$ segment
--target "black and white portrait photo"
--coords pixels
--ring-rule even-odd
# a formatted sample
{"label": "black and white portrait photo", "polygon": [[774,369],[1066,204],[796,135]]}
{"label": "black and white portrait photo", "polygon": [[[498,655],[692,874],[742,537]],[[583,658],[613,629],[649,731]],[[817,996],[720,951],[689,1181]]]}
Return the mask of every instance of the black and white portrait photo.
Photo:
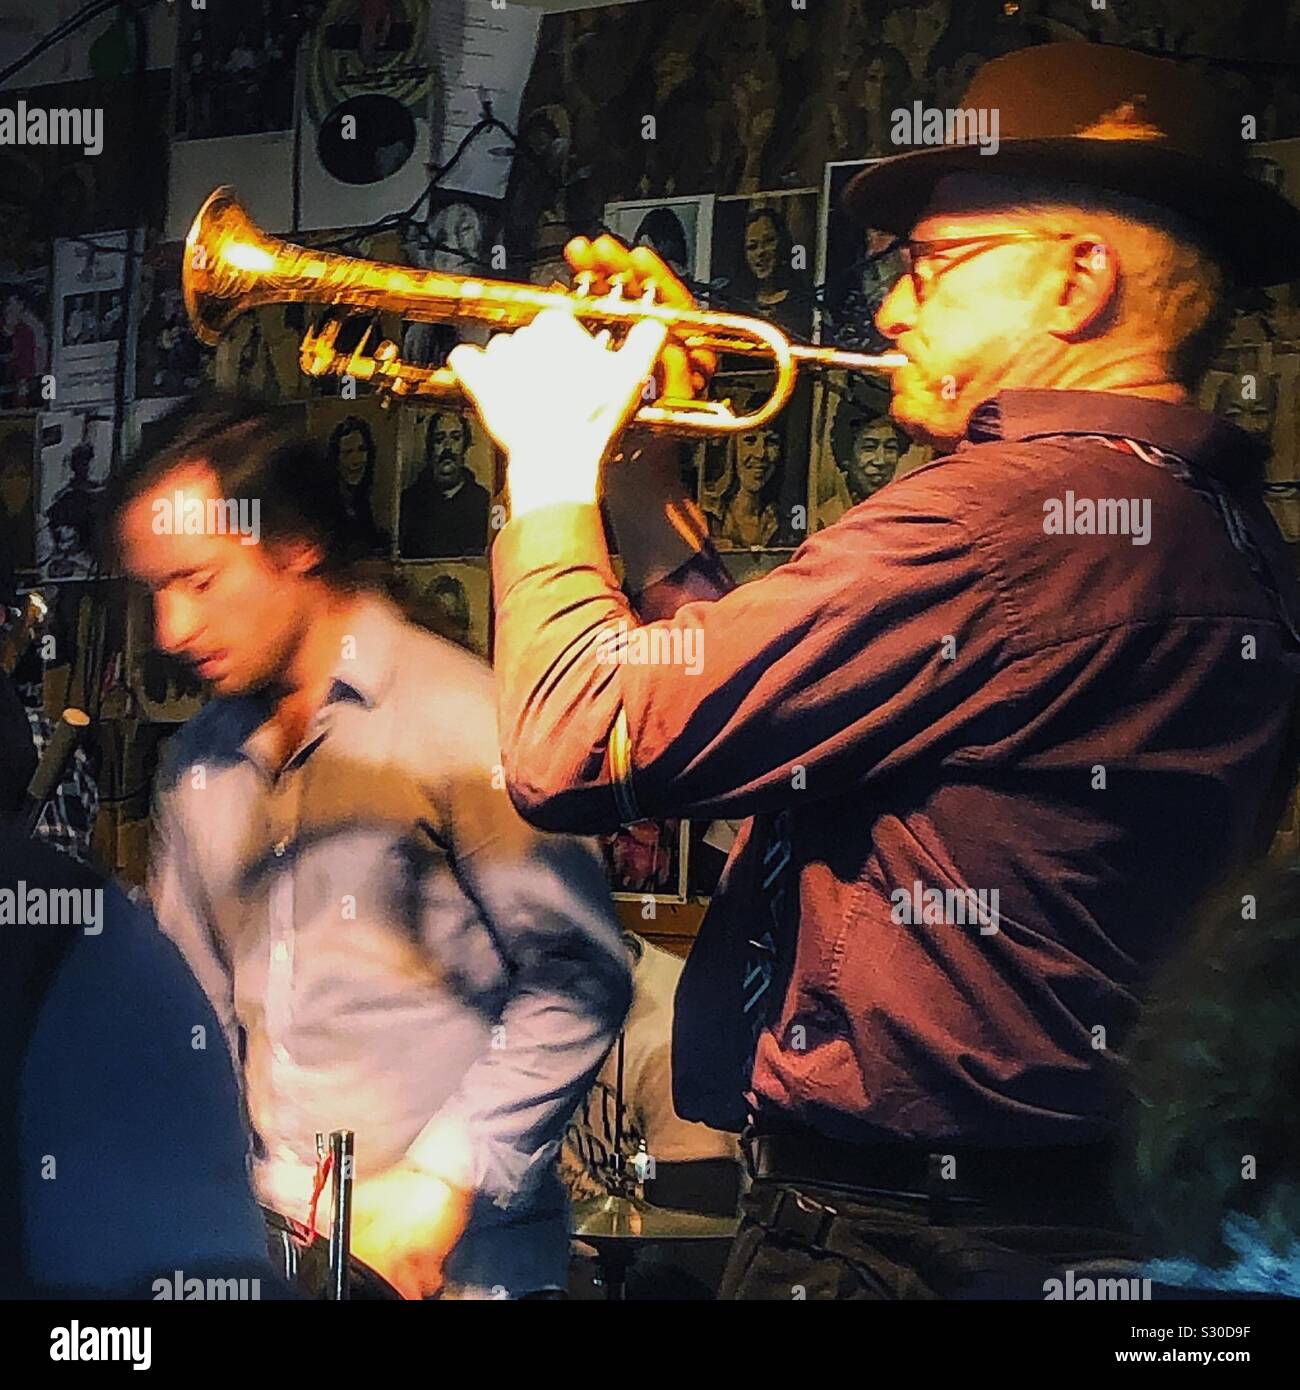
{"label": "black and white portrait photo", "polygon": [[393,412],[382,409],[376,396],[352,399],[333,397],[308,402],[306,409],[308,432],[326,449],[329,484],[337,488],[348,520],[351,552],[357,560],[391,553],[396,484],[397,421]]}
{"label": "black and white portrait photo", "polygon": [[612,233],[631,246],[645,245],[654,250],[684,280],[702,282],[707,280],[710,273],[710,252],[714,198],[708,196],[611,204],[605,208],[605,224]]}
{"label": "black and white portrait photo", "polygon": [[892,235],[862,228],[839,204],[848,181],[870,161],[827,164],[824,201],[825,216],[819,274],[823,289],[818,341],[856,351],[875,353],[886,351],[890,344],[874,323],[877,311],[905,268],[902,253]]}
{"label": "black and white portrait photo", "polygon": [[787,194],[717,200],[712,231],[711,307],[768,320],[797,340],[808,341],[813,327],[817,197],[816,189]]}
{"label": "black and white portrait photo", "polygon": [[[772,419],[704,445],[697,498],[715,544],[721,550],[779,549],[796,547],[807,533],[807,494],[809,387],[806,382],[798,383],[789,404]],[[772,377],[764,373],[720,375],[712,385],[713,398],[729,400],[736,415],[753,414],[771,393]]]}
{"label": "black and white portrait photo", "polygon": [[403,408],[399,436],[402,485],[399,506],[399,553],[404,560],[484,555],[488,545],[494,474],[494,457],[491,441],[473,418],[450,407],[407,407]]}

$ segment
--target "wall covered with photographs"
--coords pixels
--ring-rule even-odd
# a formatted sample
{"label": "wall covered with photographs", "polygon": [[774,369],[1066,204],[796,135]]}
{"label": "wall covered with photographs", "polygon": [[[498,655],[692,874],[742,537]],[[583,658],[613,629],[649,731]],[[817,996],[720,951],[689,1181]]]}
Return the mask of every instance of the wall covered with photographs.
{"label": "wall covered with photographs", "polygon": [[[201,10],[177,5],[165,41],[120,53],[91,25],[77,61],[42,64],[0,93],[0,108],[23,101],[104,110],[103,150],[0,146],[0,583],[11,606],[35,582],[54,597],[44,691],[51,710],[74,698],[102,717],[105,861],[139,878],[145,788],[161,743],[203,697],[187,670],[152,650],[149,613],[100,567],[93,534],[98,496],[111,472],[189,394],[211,383],[300,409],[303,429],[323,443],[374,578],[421,624],[489,658],[492,644],[488,547],[503,518],[501,464],[477,423],[451,404],[407,401],[385,410],[368,388],[301,373],[299,340],[321,315],[298,302],[247,312],[212,350],[191,334],[179,288],[183,234],[205,194],[229,182],[265,231],[330,252],[542,285],[565,282],[565,240],[602,229],[655,248],[709,305],[769,319],[792,337],[871,352],[885,345],[872,320],[901,265],[888,240],[852,224],[838,208],[843,185],[864,162],[891,152],[889,112],[906,103],[952,106],[980,61],[1029,44],[1077,37],[1183,56],[1257,118],[1256,171],[1300,203],[1300,81],[1278,55],[1300,53],[1300,4],[1266,0],[1131,0],[1098,8],[1086,0],[709,0],[669,0],[540,16],[517,5],[479,20],[491,33],[455,31],[417,0],[330,0],[311,32],[295,30],[290,9],[233,0]],[[930,456],[888,419],[884,385],[868,376],[804,376],[789,406],[767,427],[687,450],[683,466],[713,537],[739,583],[784,563],[804,539]],[[1300,555],[1300,284],[1257,293],[1239,303],[1230,344],[1205,383],[1202,402],[1271,440],[1270,504]],[[672,821],[631,826],[605,840],[609,878],[643,928],[695,919],[684,906],[710,893],[736,826]],[[484,333],[386,316],[342,321],[337,347],[391,338],[408,362],[437,366],[460,338],[484,342]],[[735,356],[721,362],[715,391],[741,409],[771,388],[761,360]],[[489,90],[496,119],[466,143]],[[344,139],[350,115],[366,139]]]}

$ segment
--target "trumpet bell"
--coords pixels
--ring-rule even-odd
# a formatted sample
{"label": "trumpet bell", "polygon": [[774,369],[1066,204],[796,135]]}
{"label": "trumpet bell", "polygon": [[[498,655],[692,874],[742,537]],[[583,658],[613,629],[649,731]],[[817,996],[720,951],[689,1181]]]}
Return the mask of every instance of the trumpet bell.
{"label": "trumpet bell", "polygon": [[214,346],[238,318],[249,309],[272,300],[265,291],[265,276],[276,271],[275,249],[254,224],[229,188],[222,186],[209,195],[192,224],[186,238],[182,268],[182,288],[185,307],[196,336],[207,346]]}

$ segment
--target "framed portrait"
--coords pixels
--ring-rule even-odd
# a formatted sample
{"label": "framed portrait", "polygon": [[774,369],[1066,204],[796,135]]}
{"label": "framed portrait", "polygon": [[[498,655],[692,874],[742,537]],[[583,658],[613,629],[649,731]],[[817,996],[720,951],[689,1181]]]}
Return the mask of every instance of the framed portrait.
{"label": "framed portrait", "polygon": [[0,415],[0,583],[9,571],[20,573],[34,570],[36,563],[36,413]]}
{"label": "framed portrait", "polygon": [[435,559],[486,555],[494,517],[494,497],[499,489],[494,445],[476,417],[449,404],[409,405],[400,406],[397,453],[400,472],[400,493],[398,505],[398,548],[401,559]]}
{"label": "framed portrait", "polygon": [[895,236],[862,227],[840,206],[842,194],[851,178],[873,161],[831,162],[824,167],[823,222],[819,244],[817,282],[823,287],[817,327],[817,341],[855,351],[879,354],[891,345],[875,326],[875,314],[904,269],[901,254],[894,248]]}
{"label": "framed portrait", "polygon": [[715,200],[712,194],[699,197],[643,200],[607,204],[604,211],[604,221],[609,230],[630,246],[648,245],[684,280],[704,283],[709,280],[711,261],[711,245]]}
{"label": "framed portrait", "polygon": [[686,900],[688,822],[678,819],[641,820],[598,837],[604,857],[612,896],[617,900],[642,900],[650,897],[656,901],[679,903]]}
{"label": "framed portrait", "polygon": [[[807,497],[810,386],[806,378],[798,383],[786,407],[764,425],[707,442],[701,453],[697,501],[705,515],[713,542],[721,550],[794,549],[808,532]],[[751,413],[772,389],[773,379],[770,373],[731,373],[715,377],[712,394],[716,400],[729,399],[736,413]]]}
{"label": "framed portrait", "polygon": [[[710,303],[713,308],[769,320],[795,340],[810,341],[814,316],[814,281],[818,231],[817,212],[819,190],[808,189],[789,192],[717,199],[715,203],[710,274]],[[722,365],[743,368],[746,358],[726,359]]]}
{"label": "framed portrait", "polygon": [[399,564],[387,586],[389,594],[413,623],[484,658],[490,655],[492,614],[490,571],[486,559],[437,563]]}
{"label": "framed portrait", "polygon": [[933,448],[917,443],[889,417],[890,392],[887,380],[834,370],[821,375],[814,388],[810,480],[810,524],[814,532],[837,521],[846,511],[873,495],[892,480],[922,466],[933,457]]}
{"label": "framed portrait", "polygon": [[37,565],[43,579],[58,581],[84,579],[97,572],[96,538],[100,498],[111,464],[116,423],[110,403],[44,414],[39,417],[40,485],[37,524]]}
{"label": "framed portrait", "polygon": [[396,512],[398,424],[395,411],[383,409],[377,396],[371,395],[352,400],[336,397],[309,401],[306,405],[306,432],[326,449],[330,474],[321,483],[337,488],[342,498],[358,558],[391,555]]}

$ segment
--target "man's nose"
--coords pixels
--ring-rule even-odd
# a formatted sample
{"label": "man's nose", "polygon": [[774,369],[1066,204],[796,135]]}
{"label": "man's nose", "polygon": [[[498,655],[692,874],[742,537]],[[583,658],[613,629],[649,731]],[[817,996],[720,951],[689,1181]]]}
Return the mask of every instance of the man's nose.
{"label": "man's nose", "polygon": [[182,654],[192,646],[200,625],[197,609],[192,600],[178,595],[157,594],[154,603],[155,632],[154,637],[155,645],[166,653],[177,655]]}
{"label": "man's nose", "polygon": [[876,328],[890,340],[896,340],[913,325],[918,307],[910,274],[903,273],[894,284],[883,300],[875,317]]}

